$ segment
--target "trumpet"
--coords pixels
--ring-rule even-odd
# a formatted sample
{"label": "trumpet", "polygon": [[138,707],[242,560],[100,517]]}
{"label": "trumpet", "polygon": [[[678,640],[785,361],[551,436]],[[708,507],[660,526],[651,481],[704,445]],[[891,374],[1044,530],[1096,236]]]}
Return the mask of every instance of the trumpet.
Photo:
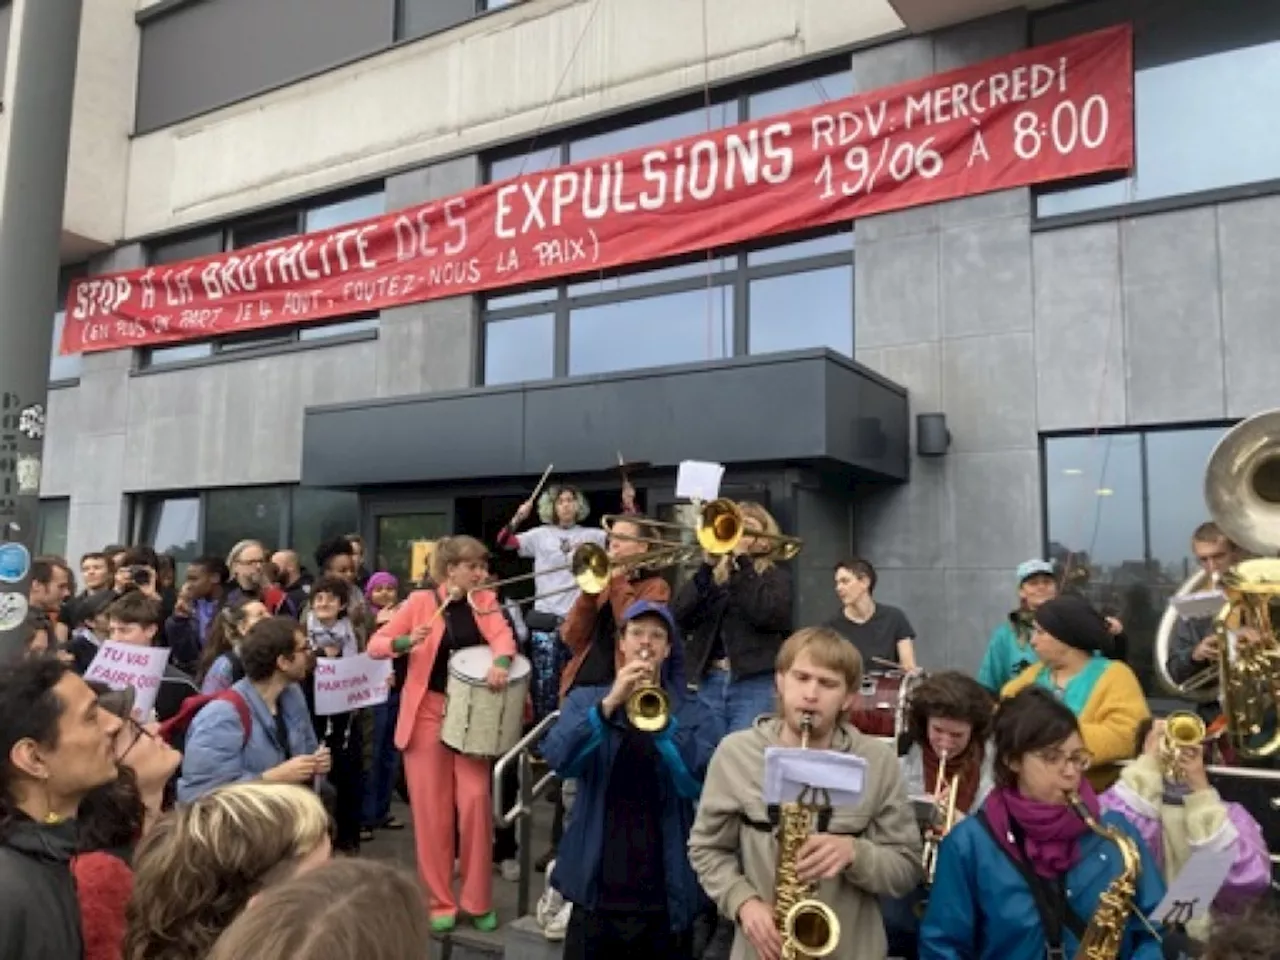
{"label": "trumpet", "polygon": [[[668,725],[670,714],[670,698],[657,682],[656,671],[651,671],[649,680],[630,694],[626,704],[626,714],[631,725],[640,732],[655,733],[664,729]],[[642,657],[646,662],[650,659],[650,652],[644,649]]]}
{"label": "trumpet", "polygon": [[[781,561],[793,559],[802,549],[803,541],[796,537],[747,530],[742,509],[733,501],[723,497],[698,505],[699,514],[697,523],[691,527],[680,523],[653,520],[626,515],[607,515],[601,518],[601,526],[611,537],[672,548],[672,542],[660,536],[637,536],[613,532],[614,524],[621,522],[635,522],[650,530],[675,532],[682,539],[691,532],[699,550],[717,556],[731,553],[744,536],[772,542],[773,546],[769,553],[773,559]],[[694,547],[682,543],[681,547],[686,553],[681,562],[692,559]]]}
{"label": "trumpet", "polygon": [[948,787],[948,800],[941,823],[936,822],[937,807],[935,810],[935,822],[930,824],[926,830],[922,860],[922,866],[925,877],[924,882],[927,888],[932,886],[936,872],[938,851],[941,842],[953,827],[955,822],[960,775],[958,772],[948,785],[945,772],[947,757],[945,753],[940,756],[938,773],[934,793],[935,797],[942,792],[944,787]]}
{"label": "trumpet", "polygon": [[1200,750],[1207,735],[1207,729],[1204,722],[1197,714],[1186,711],[1175,711],[1165,718],[1159,753],[1160,766],[1165,780],[1176,783],[1184,780],[1179,760],[1185,750]]}

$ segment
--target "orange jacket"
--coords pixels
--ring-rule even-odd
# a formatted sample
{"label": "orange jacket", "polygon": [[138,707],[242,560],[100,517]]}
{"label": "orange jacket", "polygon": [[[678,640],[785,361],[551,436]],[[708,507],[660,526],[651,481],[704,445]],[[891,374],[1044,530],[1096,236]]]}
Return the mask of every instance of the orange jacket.
{"label": "orange jacket", "polygon": [[580,593],[561,626],[561,640],[571,651],[572,657],[562,672],[559,693],[561,700],[566,696],[589,653],[594,639],[598,615],[607,602],[611,605],[615,626],[620,627],[624,613],[635,601],[644,600],[662,604],[669,603],[671,591],[668,582],[660,576],[648,576],[635,580],[619,577],[614,577],[600,594]]}

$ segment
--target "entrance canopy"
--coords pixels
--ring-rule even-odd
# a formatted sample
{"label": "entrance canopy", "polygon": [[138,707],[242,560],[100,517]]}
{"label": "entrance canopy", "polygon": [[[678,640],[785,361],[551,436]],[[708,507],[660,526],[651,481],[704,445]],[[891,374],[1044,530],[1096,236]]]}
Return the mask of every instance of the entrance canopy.
{"label": "entrance canopy", "polygon": [[731,463],[782,462],[843,469],[864,480],[905,481],[909,470],[907,391],[848,359],[822,349],[678,366],[307,408],[304,423],[302,483],[309,486],[352,487],[538,475],[552,462],[557,474],[597,472],[615,467],[619,451],[627,461],[673,468],[684,459]]}

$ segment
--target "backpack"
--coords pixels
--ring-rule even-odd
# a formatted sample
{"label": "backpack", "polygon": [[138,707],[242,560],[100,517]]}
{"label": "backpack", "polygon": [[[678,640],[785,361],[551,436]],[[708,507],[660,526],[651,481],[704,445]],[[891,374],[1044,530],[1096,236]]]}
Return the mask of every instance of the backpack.
{"label": "backpack", "polygon": [[212,694],[203,694],[187,698],[174,716],[160,724],[159,735],[163,740],[180,751],[185,750],[185,741],[189,726],[196,715],[211,701],[226,701],[231,703],[239,716],[243,730],[242,750],[248,744],[252,731],[252,717],[248,704],[240,694],[233,690],[227,690]]}

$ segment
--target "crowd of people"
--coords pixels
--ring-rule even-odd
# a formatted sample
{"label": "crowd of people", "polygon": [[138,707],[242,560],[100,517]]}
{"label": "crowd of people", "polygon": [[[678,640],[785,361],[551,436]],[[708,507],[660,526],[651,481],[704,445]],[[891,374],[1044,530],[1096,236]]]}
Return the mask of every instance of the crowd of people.
{"label": "crowd of people", "polygon": [[[762,504],[740,503],[742,533],[727,551],[685,555],[691,574],[673,589],[661,531],[639,512],[630,486],[610,531],[582,525],[593,511],[581,491],[561,485],[522,505],[492,545],[532,560],[535,601],[524,613],[489,572],[490,546],[466,534],[439,539],[419,584],[367,569],[359,536],[337,537],[317,549],[313,577],[294,554],[248,540],[190,563],[179,586],[172,562],[146,547],[109,547],[81,558],[82,591],[62,558],[41,558],[32,565],[30,644],[0,678],[0,956],[17,960],[194,960],[207,957],[415,957],[464,918],[482,932],[498,927],[492,878],[515,867],[512,832],[493,828],[492,759],[453,748],[444,739],[451,659],[461,651],[487,648],[486,689],[504,691],[518,656],[531,662],[527,724],[555,716],[537,751],[560,779],[538,923],[569,959],[637,957],[777,960],[806,952],[777,906],[792,896],[819,900],[839,927],[833,958],[1008,958],[1072,955],[1106,921],[1123,958],[1202,956],[1215,960],[1275,957],[1277,926],[1264,908],[1271,866],[1259,822],[1241,805],[1223,801],[1206,773],[1206,748],[1169,752],[1164,720],[1155,718],[1124,656],[1124,624],[1060,587],[1060,570],[1036,558],[1014,570],[1015,609],[995,630],[978,674],[922,671],[926,656],[904,611],[875,601],[876,569],[862,557],[839,561],[832,572],[838,609],[823,623],[795,628],[794,589],[778,523]],[[862,780],[847,803],[814,805],[789,863],[779,863],[785,804],[767,798],[770,757],[796,747],[859,758]],[[359,656],[393,661],[386,702],[337,714],[316,712],[315,660]],[[105,641],[170,650],[152,716],[139,716],[134,693],[83,680]],[[1182,925],[1153,916],[1168,887],[1200,850],[1230,850],[1231,865],[1209,911]],[[403,828],[390,809],[397,788],[405,793],[415,830],[418,883],[379,863],[350,859],[376,831]],[[857,722],[870,673],[898,677],[906,700],[901,736],[885,737]],[[604,547],[611,565],[603,591],[582,592],[571,563],[583,543]],[[1232,563],[1239,553],[1209,524],[1192,541],[1207,567]],[[1213,644],[1191,624],[1171,655],[1182,663],[1211,662]],[[662,709],[640,721],[635,699],[646,692]],[[1120,888],[1127,909],[1106,914]]]}

